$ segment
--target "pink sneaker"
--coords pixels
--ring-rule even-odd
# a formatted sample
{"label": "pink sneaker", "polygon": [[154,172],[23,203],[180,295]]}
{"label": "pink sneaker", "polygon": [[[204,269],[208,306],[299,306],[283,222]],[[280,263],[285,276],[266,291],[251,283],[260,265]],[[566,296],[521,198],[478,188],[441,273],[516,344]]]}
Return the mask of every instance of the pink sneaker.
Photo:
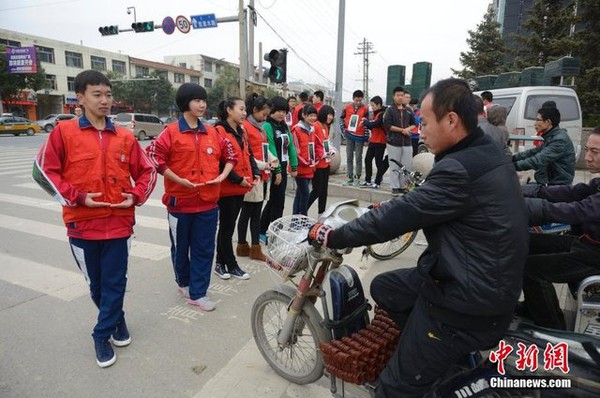
{"label": "pink sneaker", "polygon": [[214,310],[216,306],[216,304],[206,296],[200,298],[195,300],[189,299],[187,301],[188,304],[199,307],[200,309],[204,311],[209,312]]}
{"label": "pink sneaker", "polygon": [[181,296],[187,299],[189,299],[190,298],[189,293],[189,287],[182,287],[178,286],[178,290]]}

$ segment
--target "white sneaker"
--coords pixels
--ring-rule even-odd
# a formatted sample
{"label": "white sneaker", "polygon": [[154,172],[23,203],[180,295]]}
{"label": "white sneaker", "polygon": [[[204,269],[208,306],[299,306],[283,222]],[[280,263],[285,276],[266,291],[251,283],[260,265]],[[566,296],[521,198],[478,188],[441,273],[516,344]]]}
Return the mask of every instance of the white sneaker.
{"label": "white sneaker", "polygon": [[216,303],[215,303],[206,296],[200,298],[195,300],[189,299],[187,301],[188,304],[199,307],[202,310],[208,312],[213,311],[216,307]]}

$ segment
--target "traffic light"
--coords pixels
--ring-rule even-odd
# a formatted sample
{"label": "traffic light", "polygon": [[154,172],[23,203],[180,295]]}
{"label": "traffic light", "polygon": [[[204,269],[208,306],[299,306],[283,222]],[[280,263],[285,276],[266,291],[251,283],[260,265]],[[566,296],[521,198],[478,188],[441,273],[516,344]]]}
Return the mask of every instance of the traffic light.
{"label": "traffic light", "polygon": [[131,26],[134,31],[134,32],[138,33],[143,32],[149,32],[154,31],[154,23],[153,21],[149,21],[147,22],[133,22]]}
{"label": "traffic light", "polygon": [[110,25],[112,26],[107,26],[99,27],[99,29],[98,29],[102,36],[111,35],[117,35],[119,32],[118,26],[116,25]]}
{"label": "traffic light", "polygon": [[286,82],[287,74],[287,49],[282,49],[278,50],[274,49],[264,55],[265,60],[271,63],[271,66],[268,73],[269,78],[271,82],[276,83],[282,83]]}

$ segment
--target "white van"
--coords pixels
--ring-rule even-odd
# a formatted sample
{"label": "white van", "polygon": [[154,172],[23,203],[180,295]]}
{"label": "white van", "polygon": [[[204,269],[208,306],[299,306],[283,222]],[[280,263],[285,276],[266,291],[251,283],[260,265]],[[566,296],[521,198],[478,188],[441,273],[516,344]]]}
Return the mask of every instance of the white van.
{"label": "white van", "polygon": [[[506,107],[509,113],[507,118],[506,125],[511,135],[535,136],[534,122],[538,111],[545,101],[554,101],[561,115],[560,127],[566,129],[577,151],[581,144],[582,116],[580,104],[576,92],[571,88],[556,86],[525,86],[519,87],[487,90],[493,93],[493,104]],[[531,140],[525,146],[531,146]],[[474,93],[480,95],[482,90]]]}

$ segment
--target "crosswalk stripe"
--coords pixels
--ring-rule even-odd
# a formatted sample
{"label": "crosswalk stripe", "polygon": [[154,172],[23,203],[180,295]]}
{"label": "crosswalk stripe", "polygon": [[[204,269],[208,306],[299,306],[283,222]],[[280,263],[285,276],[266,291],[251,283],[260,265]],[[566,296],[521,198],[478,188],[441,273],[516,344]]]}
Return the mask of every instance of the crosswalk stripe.
{"label": "crosswalk stripe", "polygon": [[33,161],[29,163],[25,164],[12,164],[9,166],[4,166],[0,164],[0,170],[4,171],[11,170],[18,170],[21,172],[27,170],[31,170],[33,165]]}
{"label": "crosswalk stripe", "polygon": [[[4,215],[0,215],[0,229],[3,228],[51,239],[58,240],[64,242],[68,242],[65,227],[61,227],[49,224],[21,218]],[[138,241],[134,238],[131,242],[131,255],[137,257],[155,261],[160,261],[170,256],[170,247],[144,242]]]}
{"label": "crosswalk stripe", "polygon": [[89,293],[89,289],[81,273],[66,270],[24,259],[15,257],[0,252],[0,279],[9,283],[20,286],[66,301],[70,301],[84,296]]}
{"label": "crosswalk stripe", "polygon": [[[153,207],[166,208],[164,204],[160,200],[156,199],[152,199],[150,198],[141,206],[149,206]],[[15,184],[12,186],[24,188],[31,189],[41,190],[40,186],[36,183],[32,182],[28,183],[25,183]]]}
{"label": "crosswalk stripe", "polygon": [[25,170],[30,169],[32,168],[30,167],[23,167],[16,170],[12,170],[8,171],[0,172],[0,176],[7,175],[23,173]]}
{"label": "crosswalk stripe", "polygon": [[[38,208],[44,208],[44,209],[56,212],[62,212],[62,207],[57,201],[38,199],[24,196],[0,193],[0,202],[12,203],[13,204]],[[136,220],[136,225],[149,228],[167,231],[168,229],[168,222],[166,218],[162,219],[154,217],[145,216],[136,214],[135,218]]]}

